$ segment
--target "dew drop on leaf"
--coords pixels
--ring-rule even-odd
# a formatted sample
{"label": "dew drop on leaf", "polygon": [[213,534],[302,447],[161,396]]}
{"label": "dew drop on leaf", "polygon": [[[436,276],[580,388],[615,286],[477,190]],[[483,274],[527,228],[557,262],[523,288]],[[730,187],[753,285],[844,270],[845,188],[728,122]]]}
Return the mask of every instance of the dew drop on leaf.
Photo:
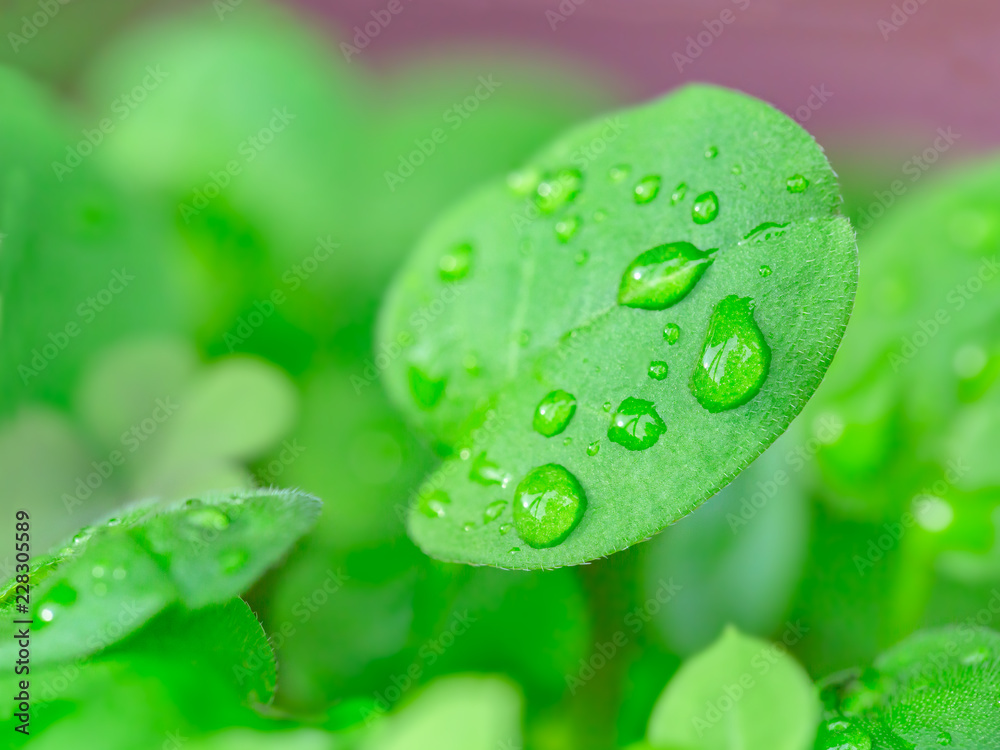
{"label": "dew drop on leaf", "polygon": [[632,261],[623,274],[619,288],[618,303],[624,306],[652,310],[663,310],[680,301],[691,291],[712,262],[714,250],[703,251],[688,242],[676,242],[658,246],[644,252]]}
{"label": "dew drop on leaf", "polygon": [[443,490],[434,490],[420,496],[418,502],[418,508],[424,515],[430,518],[443,518],[446,514],[447,508],[450,504],[450,498]]}
{"label": "dew drop on leaf", "polygon": [[783,232],[784,228],[788,226],[788,223],[764,222],[757,226],[744,236],[744,241],[752,241],[765,240],[780,236]]}
{"label": "dew drop on leaf", "polygon": [[600,441],[594,441],[589,444],[586,450],[588,456],[594,457],[599,453],[600,447]]}
{"label": "dew drop on leaf", "polygon": [[572,437],[566,437],[563,442],[564,446],[568,446],[572,444]]}
{"label": "dew drop on leaf", "polygon": [[668,367],[666,362],[662,361],[653,361],[649,363],[648,371],[648,375],[651,379],[658,380],[662,380],[666,378],[668,374]]}
{"label": "dew drop on leaf", "polygon": [[467,532],[471,531],[475,529],[475,523],[473,522],[466,522],[463,526],[463,531]]}
{"label": "dew drop on leaf", "polygon": [[505,523],[499,527],[499,531],[500,535],[506,535],[513,528],[513,524],[509,523]]}
{"label": "dew drop on leaf", "polygon": [[506,181],[508,187],[513,194],[517,196],[525,196],[536,190],[538,185],[541,180],[541,173],[537,168],[531,167],[527,167],[509,174]]}
{"label": "dew drop on leaf", "polygon": [[563,390],[555,390],[546,395],[538,404],[534,413],[533,424],[535,431],[547,437],[552,437],[564,431],[574,416],[576,409],[576,398],[571,394]]}
{"label": "dew drop on leaf", "polygon": [[481,452],[473,461],[470,470],[469,476],[470,480],[486,486],[494,485],[503,483],[505,476],[498,464],[488,459],[486,452]]}
{"label": "dew drop on leaf", "polygon": [[680,329],[678,325],[673,323],[669,323],[664,326],[663,333],[664,342],[671,346],[678,342],[680,335]]}
{"label": "dew drop on leaf", "polygon": [[186,521],[191,525],[203,529],[221,531],[228,527],[230,523],[228,516],[222,511],[213,507],[207,506],[188,511],[186,515]]}
{"label": "dew drop on leaf", "polygon": [[609,170],[609,179],[614,183],[619,183],[625,180],[629,175],[632,169],[627,165],[621,164],[623,165],[616,165]]}
{"label": "dew drop on leaf", "polygon": [[611,401],[606,401],[602,406],[603,410],[606,412],[610,412],[612,405]]}
{"label": "dew drop on leaf", "polygon": [[734,175],[738,175],[742,174],[742,166],[739,164],[734,164],[731,169],[731,173]]}
{"label": "dew drop on leaf", "polygon": [[710,160],[716,158],[718,155],[718,148],[715,146],[708,146],[704,154],[705,158]]}
{"label": "dew drop on leaf", "polygon": [[640,180],[636,185],[633,191],[635,202],[640,205],[649,203],[655,199],[660,189],[661,179],[659,175],[648,175]]}
{"label": "dew drop on leaf", "polygon": [[589,259],[590,255],[587,250],[581,250],[575,257],[575,263],[579,266],[585,265]]}
{"label": "dew drop on leaf", "polygon": [[430,377],[422,370],[416,366],[411,365],[408,370],[408,380],[411,393],[419,407],[425,410],[429,410],[435,407],[440,400],[445,388],[446,378],[435,379]]}
{"label": "dew drop on leaf", "polygon": [[767,265],[761,265],[759,268],[759,275],[766,278],[771,275],[772,269]]}
{"label": "dew drop on leaf", "polygon": [[586,508],[586,498],[583,490],[575,476],[559,464],[546,464],[529,472],[515,490],[513,514],[515,527],[521,539],[534,548],[552,547],[563,542],[581,520]]}
{"label": "dew drop on leaf", "polygon": [[790,177],[786,180],[786,187],[789,193],[801,193],[805,191],[810,183],[808,181],[803,175],[797,174]]}
{"label": "dew drop on leaf", "polygon": [[815,746],[821,750],[872,750],[872,737],[858,724],[843,718],[837,718],[822,724]]}
{"label": "dew drop on leaf", "polygon": [[220,560],[220,566],[223,572],[227,574],[234,574],[242,570],[248,561],[249,557],[248,553],[244,550],[240,549],[231,550],[224,554]]}
{"label": "dew drop on leaf", "polygon": [[672,194],[670,201],[671,205],[676,205],[685,198],[688,187],[686,183],[682,182],[677,185]]}
{"label": "dew drop on leaf", "polygon": [[459,281],[467,276],[471,267],[473,249],[471,243],[462,243],[457,245],[450,251],[441,257],[439,261],[439,275],[442,281],[449,282]]}
{"label": "dew drop on leaf", "polygon": [[952,740],[950,733],[943,731],[938,734],[937,741],[939,745],[946,746],[950,745]]}
{"label": "dew drop on leaf", "polygon": [[612,418],[607,434],[611,441],[633,451],[640,451],[652,447],[666,430],[666,425],[657,412],[653,403],[645,400],[629,397],[622,401]]}
{"label": "dew drop on leaf", "polygon": [[508,502],[504,500],[497,500],[488,504],[484,510],[483,519],[484,525],[496,520],[503,512]]}
{"label": "dew drop on leaf", "polygon": [[602,209],[599,209],[594,212],[593,219],[597,224],[606,220],[608,215],[607,212]]}
{"label": "dew drop on leaf", "polygon": [[709,411],[715,413],[731,409],[746,403],[756,396],[767,377],[771,359],[771,351],[753,316],[754,304],[752,298],[730,295],[717,304],[711,316],[701,358],[692,375],[691,389],[699,403]]}
{"label": "dew drop on leaf", "polygon": [[538,184],[535,190],[535,202],[542,214],[551,214],[563,206],[573,201],[581,189],[583,178],[581,173],[575,169],[562,169],[552,176],[544,179]]}
{"label": "dew drop on leaf", "polygon": [[555,233],[558,240],[564,243],[569,242],[579,229],[581,222],[579,218],[575,216],[569,216],[558,221],[555,226]]}
{"label": "dew drop on leaf", "polygon": [[712,191],[708,191],[698,196],[695,201],[692,208],[692,218],[695,223],[700,224],[706,224],[711,222],[717,217],[719,210],[719,205],[717,195]]}

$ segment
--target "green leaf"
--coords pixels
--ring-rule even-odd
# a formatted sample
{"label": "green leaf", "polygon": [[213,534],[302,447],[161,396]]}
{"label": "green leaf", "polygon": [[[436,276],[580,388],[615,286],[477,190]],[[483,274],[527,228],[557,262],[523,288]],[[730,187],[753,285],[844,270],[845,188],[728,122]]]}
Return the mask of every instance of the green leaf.
{"label": "green leaf", "polygon": [[[159,506],[150,502],[133,505],[100,525],[82,530],[67,547],[50,557],[35,561],[39,572],[32,577],[30,616],[33,620],[33,665],[67,661],[106,648],[136,630],[168,605],[179,600],[192,608],[225,601],[244,591],[287,552],[291,545],[313,525],[319,513],[320,501],[305,494],[286,491],[263,491],[247,493],[209,494],[201,498]],[[0,615],[8,636],[16,603],[11,586],[0,600]],[[5,658],[15,653],[14,640],[7,636],[0,645],[0,654]]]}
{"label": "green leaf", "polygon": [[[380,322],[381,349],[391,355],[385,377],[390,394],[407,415],[453,454],[423,491],[444,493],[443,513],[410,512],[410,533],[424,551],[441,559],[527,569],[580,563],[625,548],[681,518],[720,489],[782,433],[818,385],[838,345],[849,315],[858,270],[853,232],[838,210],[837,182],[822,152],[809,135],[771,107],[741,94],[709,87],[690,87],[662,100],[571,132],[544,152],[505,186],[494,184],[469,197],[430,229],[389,293]],[[548,464],[560,465],[578,480],[587,511],[561,544],[539,550],[559,536],[526,539],[511,526],[516,489],[529,472]],[[558,390],[575,398],[575,411],[562,429],[532,429],[540,404]],[[506,477],[499,487],[470,480],[470,460],[483,454]],[[441,261],[466,242],[472,247],[467,275],[453,281]],[[499,499],[509,508],[489,523],[483,513]],[[442,383],[434,399],[411,383]]]}
{"label": "green leaf", "polygon": [[362,746],[362,750],[492,750],[521,747],[521,724],[522,700],[517,690],[509,683],[498,678],[468,675],[443,678],[428,685],[412,702],[377,726]]}
{"label": "green leaf", "polygon": [[656,748],[679,747],[694,750],[804,750],[812,745],[819,713],[819,704],[811,681],[803,669],[780,647],[741,634],[730,626],[712,646],[685,662],[664,691],[653,710],[648,729],[648,741]]}
{"label": "green leaf", "polygon": [[816,746],[823,748],[842,747],[846,738],[875,747],[901,748],[947,746],[956,750],[995,750],[1000,747],[1000,700],[1000,634],[989,629],[959,625],[918,632],[876,658],[874,668],[859,674],[836,675],[825,681],[824,698],[828,708]]}

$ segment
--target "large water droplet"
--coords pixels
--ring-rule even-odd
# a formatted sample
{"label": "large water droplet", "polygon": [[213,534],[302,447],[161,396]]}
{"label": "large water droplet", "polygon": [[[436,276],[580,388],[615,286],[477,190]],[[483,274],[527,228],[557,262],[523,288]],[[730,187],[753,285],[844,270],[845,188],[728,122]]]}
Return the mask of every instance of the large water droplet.
{"label": "large water droplet", "polygon": [[680,335],[680,329],[678,325],[673,323],[669,323],[664,326],[663,333],[663,337],[666,343],[671,346],[678,342]]}
{"label": "large water droplet", "polygon": [[418,509],[426,516],[430,518],[441,518],[445,516],[451,501],[449,496],[443,490],[434,490],[429,492],[421,494],[418,499]]}
{"label": "large water droplet", "polygon": [[873,742],[871,737],[860,724],[840,717],[828,721],[821,725],[815,746],[824,750],[871,750]]}
{"label": "large water droplet", "polygon": [[803,175],[797,174],[790,177],[786,180],[786,187],[789,193],[801,193],[805,191],[810,183],[808,181]]}
{"label": "large water droplet", "polygon": [[229,526],[230,520],[226,514],[217,508],[209,506],[205,506],[186,512],[186,518],[187,522],[192,525],[203,529],[221,531]]}
{"label": "large water droplet", "polygon": [[586,509],[586,496],[575,476],[559,464],[546,464],[529,472],[516,488],[513,513],[514,523],[520,538],[532,547],[543,548],[555,546],[565,540],[582,518]]}
{"label": "large water droplet", "polygon": [[568,242],[576,233],[579,229],[581,222],[579,218],[575,216],[569,216],[558,221],[555,226],[555,233],[558,240],[564,243]]}
{"label": "large water droplet", "polygon": [[611,424],[607,433],[610,440],[632,451],[638,451],[647,449],[655,444],[666,430],[665,423],[656,411],[654,403],[633,397],[629,397],[622,401],[612,418]]}
{"label": "large water droplet", "polygon": [[712,191],[708,191],[698,196],[695,201],[692,208],[692,218],[695,223],[700,224],[706,224],[711,222],[717,217],[719,210],[719,203],[716,194]]}
{"label": "large water droplet", "polygon": [[640,205],[649,203],[655,199],[659,191],[661,183],[661,178],[657,175],[648,175],[640,180],[636,185],[633,191],[635,202]]}
{"label": "large water droplet", "polygon": [[712,262],[715,250],[703,251],[688,242],[677,242],[657,246],[641,254],[630,263],[622,277],[618,294],[618,303],[624,306],[653,310],[665,309],[683,299],[693,288]]}
{"label": "large water droplet", "polygon": [[483,521],[484,525],[493,521],[500,517],[506,507],[507,503],[505,500],[497,500],[488,504],[484,510]]}
{"label": "large water droplet", "polygon": [[471,266],[473,249],[471,243],[461,243],[440,258],[439,263],[439,275],[442,281],[449,282],[454,282],[465,278],[469,273]]}
{"label": "large water droplet", "polygon": [[658,380],[662,380],[666,378],[668,374],[668,366],[666,362],[662,361],[653,361],[649,363],[648,371],[648,375],[651,379]]}
{"label": "large water droplet", "polygon": [[767,377],[771,359],[771,351],[753,316],[753,299],[730,295],[717,304],[711,316],[701,359],[694,371],[691,384],[692,391],[699,403],[709,411],[715,413],[731,409],[746,403],[756,396]]}
{"label": "large water droplet", "polygon": [[417,366],[411,365],[408,371],[408,379],[411,393],[419,407],[425,410],[429,410],[436,406],[440,400],[446,386],[446,378],[435,379],[430,377]]}
{"label": "large water droplet", "polygon": [[670,201],[671,205],[676,205],[684,199],[688,187],[686,183],[682,182],[677,185],[672,194]]}
{"label": "large water droplet", "polygon": [[488,459],[485,452],[481,452],[473,461],[470,469],[469,478],[473,481],[486,486],[503,483],[505,476],[498,464]]}
{"label": "large water droplet", "polygon": [[539,183],[535,191],[535,202],[543,214],[550,214],[575,199],[579,192],[582,184],[582,175],[577,169],[563,169]]}
{"label": "large water droplet", "polygon": [[574,416],[577,402],[573,395],[563,390],[555,390],[546,395],[539,403],[536,408],[533,420],[533,426],[536,431],[547,437],[552,437],[564,431]]}

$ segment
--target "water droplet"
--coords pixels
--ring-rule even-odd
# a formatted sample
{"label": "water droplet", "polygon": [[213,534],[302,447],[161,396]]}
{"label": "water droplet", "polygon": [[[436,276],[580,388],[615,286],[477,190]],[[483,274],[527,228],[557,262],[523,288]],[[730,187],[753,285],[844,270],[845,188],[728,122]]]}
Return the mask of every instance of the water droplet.
{"label": "water droplet", "polygon": [[551,214],[561,207],[573,201],[579,193],[582,183],[582,175],[577,169],[564,169],[541,181],[537,186],[535,192],[535,202],[543,214]]}
{"label": "water droplet", "polygon": [[229,526],[230,520],[224,512],[216,508],[209,506],[204,506],[187,512],[186,517],[187,522],[192,525],[203,529],[221,531]]}
{"label": "water droplet", "polygon": [[502,484],[505,475],[498,464],[488,459],[486,452],[480,452],[472,463],[469,475],[470,480],[486,486],[498,484]]}
{"label": "water droplet", "polygon": [[563,442],[564,446],[568,446],[572,444],[572,437],[566,437]]}
{"label": "water droplet", "polygon": [[648,376],[652,379],[660,381],[666,378],[668,374],[668,367],[666,362],[662,361],[653,361],[649,363],[648,372]]}
{"label": "water droplet", "polygon": [[500,517],[507,505],[507,501],[503,500],[497,500],[488,504],[484,510],[483,519],[484,526]]}
{"label": "water droplet", "polygon": [[235,549],[227,552],[219,559],[220,567],[225,574],[234,574],[244,567],[249,557],[247,551],[240,549]]}
{"label": "water droplet", "polygon": [[93,534],[94,530],[92,526],[86,526],[74,535],[71,544],[75,546],[82,544],[88,540]]}
{"label": "water droplet", "polygon": [[594,441],[588,445],[586,451],[587,455],[592,457],[598,455],[600,448],[600,441]]}
{"label": "water droplet", "polygon": [[524,196],[529,194],[535,190],[541,180],[541,173],[536,167],[527,167],[508,174],[507,180],[507,186],[514,195],[520,196]]}
{"label": "water droplet", "polygon": [[759,268],[759,275],[765,278],[771,275],[772,269],[767,265],[761,265]]}
{"label": "water droplet", "polygon": [[715,159],[718,155],[718,148],[715,146],[710,146],[706,148],[704,155],[706,159]]}
{"label": "water droplet", "polygon": [[666,425],[656,411],[654,403],[633,397],[629,397],[622,401],[612,418],[607,434],[611,441],[633,451],[645,450],[654,445],[666,430]]}
{"label": "water droplet", "polygon": [[510,548],[509,553],[511,554],[515,553],[520,552],[520,547],[514,547]]}
{"label": "water droplet", "polygon": [[938,734],[937,740],[938,744],[945,746],[950,745],[952,740],[950,733],[943,731]]}
{"label": "water droplet", "polygon": [[671,346],[678,342],[680,335],[680,328],[677,324],[669,323],[664,326],[663,333],[663,337],[666,343]]}
{"label": "water droplet", "polygon": [[466,522],[463,526],[463,531],[467,532],[471,531],[475,529],[475,523],[473,522]]}
{"label": "water droplet", "polygon": [[606,412],[610,412],[612,405],[611,401],[606,401],[602,406],[603,410]]}
{"label": "water droplet", "polygon": [[634,188],[633,193],[635,202],[640,205],[649,203],[655,199],[659,191],[661,182],[660,176],[654,175],[648,175],[640,180]]}
{"label": "water droplet", "polygon": [[607,212],[602,209],[599,209],[594,212],[593,219],[597,224],[606,220],[608,215]]}
{"label": "water droplet", "polygon": [[509,523],[505,523],[500,526],[498,530],[501,535],[506,535],[513,528],[513,524]]}
{"label": "water droplet", "polygon": [[54,611],[50,608],[43,608],[40,612],[40,617],[42,621],[47,623],[52,621],[54,618]]}
{"label": "water droplet", "polygon": [[579,266],[585,265],[589,259],[590,255],[587,250],[581,250],[575,257],[575,263]]}
{"label": "water droplet", "polygon": [[730,295],[717,304],[712,313],[701,358],[692,376],[691,389],[697,400],[706,410],[715,413],[735,408],[748,402],[756,396],[767,377],[771,359],[771,351],[753,316],[753,300],[748,297],[741,298],[735,295]]}
{"label": "water droplet", "polygon": [[460,458],[464,461],[468,460],[471,456],[471,451],[467,448],[462,448],[459,453]]}
{"label": "water droplet", "polygon": [[790,177],[786,180],[786,187],[789,193],[801,193],[805,191],[809,184],[808,180],[802,175],[797,174]]}
{"label": "water droplet", "polygon": [[575,476],[559,464],[547,464],[531,470],[515,489],[513,517],[519,536],[532,547],[543,548],[555,546],[562,542],[580,522],[586,509],[586,496]]}
{"label": "water droplet", "polygon": [[534,413],[533,426],[537,432],[547,437],[551,437],[564,431],[567,427],[575,414],[577,401],[573,395],[563,390],[555,390],[546,395],[539,403]]}
{"label": "water droplet", "polygon": [[770,239],[784,234],[784,230],[788,225],[788,223],[763,222],[757,226],[744,236],[744,241],[754,241]]}
{"label": "water droplet", "polygon": [[824,750],[871,750],[873,744],[871,736],[860,725],[841,717],[825,722],[821,727],[815,747]]}
{"label": "water droplet", "polygon": [[558,221],[555,225],[555,232],[557,239],[561,242],[566,243],[575,235],[579,228],[581,223],[579,217],[573,216],[569,216]]}
{"label": "water droplet", "polygon": [[703,251],[688,242],[677,242],[657,246],[641,254],[630,263],[622,277],[618,294],[618,301],[620,305],[650,310],[663,310],[683,299],[693,288],[712,262],[715,250]]}
{"label": "water droplet", "polygon": [[121,524],[121,520],[114,517],[107,520],[106,523],[107,526],[117,526]]}
{"label": "water droplet", "polygon": [[443,490],[434,490],[430,492],[420,495],[418,502],[418,508],[424,515],[430,518],[441,518],[445,516],[447,511],[447,506],[450,505],[450,498]]}
{"label": "water droplet", "polygon": [[676,205],[684,199],[688,187],[686,183],[682,182],[677,185],[672,194],[670,201],[671,205]]}
{"label": "water droplet", "polygon": [[425,410],[429,410],[436,406],[443,395],[446,383],[446,378],[433,379],[418,367],[411,365],[408,371],[408,379],[411,392],[418,406]]}
{"label": "water droplet", "polygon": [[442,281],[449,282],[459,281],[467,276],[471,267],[473,247],[468,243],[461,243],[440,258],[439,263],[439,275]]}
{"label": "water droplet", "polygon": [[618,165],[613,167],[609,171],[609,179],[614,183],[619,183],[625,180],[629,175],[632,169],[627,165]]}
{"label": "water droplet", "polygon": [[732,165],[731,172],[734,175],[738,175],[742,174],[742,167],[739,163]]}
{"label": "water droplet", "polygon": [[692,208],[692,218],[695,223],[700,224],[706,224],[711,222],[717,217],[719,210],[719,205],[717,195],[712,191],[707,191],[697,197]]}
{"label": "water droplet", "polygon": [[199,507],[202,505],[202,501],[198,498],[190,498],[186,500],[184,504],[185,508],[190,508]]}

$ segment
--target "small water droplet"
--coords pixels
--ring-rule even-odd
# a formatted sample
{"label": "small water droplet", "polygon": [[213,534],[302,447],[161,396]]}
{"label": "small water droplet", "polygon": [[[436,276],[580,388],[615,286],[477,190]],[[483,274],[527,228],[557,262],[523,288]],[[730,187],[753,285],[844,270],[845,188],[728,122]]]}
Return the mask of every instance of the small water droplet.
{"label": "small water droplet", "polygon": [[425,494],[421,494],[418,500],[418,508],[424,515],[430,518],[441,518],[445,516],[447,511],[447,507],[451,501],[449,496],[443,490],[434,490]]}
{"label": "small water droplet", "polygon": [[593,215],[593,219],[596,223],[600,223],[606,220],[608,215],[606,211],[602,209],[597,209]]}
{"label": "small water droplet", "polygon": [[692,218],[695,223],[700,224],[706,224],[712,222],[717,217],[719,210],[719,205],[717,195],[712,191],[708,191],[698,196],[695,201],[692,208]]}
{"label": "small water droplet", "polygon": [[586,451],[587,455],[592,457],[598,455],[600,448],[600,441],[594,441],[588,445]]}
{"label": "small water droplet", "polygon": [[500,526],[498,530],[501,535],[506,535],[513,527],[513,523],[505,523]]}
{"label": "small water droplet", "polygon": [[573,395],[563,390],[556,390],[547,394],[539,403],[536,408],[533,419],[533,427],[539,433],[547,437],[552,437],[564,431],[567,427],[575,414],[577,402]]}
{"label": "small water droplet", "polygon": [[753,300],[748,297],[741,298],[735,295],[730,295],[718,303],[712,313],[701,357],[692,376],[691,389],[697,400],[706,410],[715,413],[735,408],[756,397],[767,377],[771,359],[771,351],[753,315]]}
{"label": "small water droplet", "polygon": [[614,183],[619,183],[625,180],[629,175],[632,169],[627,165],[616,165],[609,170],[609,179]]}
{"label": "small water droplet", "polygon": [[558,221],[555,225],[555,233],[558,240],[564,243],[568,242],[578,231],[581,224],[579,217],[573,216],[569,216]]}
{"label": "small water droplet", "polygon": [[577,169],[561,169],[553,175],[542,180],[535,189],[535,202],[542,214],[551,214],[561,207],[573,201],[580,191],[582,184],[582,175]]}
{"label": "small water droplet", "polygon": [[107,520],[106,523],[107,526],[117,526],[121,524],[121,520],[115,517]]}
{"label": "small water droplet", "polygon": [[497,463],[489,460],[485,452],[480,452],[472,463],[469,475],[470,480],[486,486],[498,484],[502,484],[505,475]]}
{"label": "small water droplet", "polygon": [[[507,505],[507,501],[503,500],[497,500],[488,504],[484,510],[483,521],[484,525],[493,521],[500,517]],[[503,530],[501,526],[501,531],[503,534]]]}
{"label": "small water droplet", "polygon": [[234,549],[226,552],[220,559],[220,567],[224,573],[232,575],[242,569],[245,565],[249,557],[247,551],[240,549]]}
{"label": "small water droplet", "polygon": [[590,253],[586,250],[581,250],[575,257],[575,263],[579,266],[585,265],[589,259]]}
{"label": "small water droplet", "polygon": [[519,196],[524,196],[529,194],[535,190],[541,180],[541,171],[534,167],[527,167],[508,174],[507,180],[507,186],[514,195]]}
{"label": "small water droplet", "polygon": [[680,335],[680,328],[677,324],[669,323],[664,326],[663,333],[663,337],[666,343],[671,346],[678,342]]}
{"label": "small water droplet", "polygon": [[572,437],[566,437],[563,442],[564,445],[568,446],[572,444]]}
{"label": "small water droplet", "polygon": [[682,182],[677,185],[672,194],[670,201],[671,205],[676,205],[685,198],[688,187],[686,183]]}
{"label": "small water droplet", "polygon": [[648,376],[652,379],[659,381],[665,379],[668,374],[668,367],[666,362],[662,361],[653,361],[649,363],[648,372]]}
{"label": "small water droplet", "polygon": [[459,453],[461,460],[466,461],[471,457],[471,450],[467,448],[462,448]]}
{"label": "small water droplet", "polygon": [[766,278],[771,275],[772,269],[767,265],[761,265],[759,268],[759,275]]}
{"label": "small water droplet", "polygon": [[706,159],[713,159],[717,157],[719,152],[717,146],[710,146],[706,148],[704,155]]}
{"label": "small water droplet", "polygon": [[187,522],[192,525],[203,529],[221,531],[229,526],[230,520],[224,512],[216,508],[209,506],[204,506],[187,512],[186,517]]}
{"label": "small water droplet", "polygon": [[661,178],[657,175],[648,175],[640,180],[634,188],[633,193],[635,202],[640,205],[649,203],[655,199],[659,191],[661,183]]}
{"label": "small water droplet", "polygon": [[757,226],[744,236],[744,241],[752,241],[766,240],[783,235],[784,230],[788,225],[788,223],[763,222]]}
{"label": "small water droplet", "polygon": [[430,410],[438,404],[444,392],[446,384],[446,378],[432,378],[417,366],[411,365],[408,370],[408,381],[411,392],[418,406],[425,410]]}
{"label": "small water droplet", "polygon": [[946,746],[951,744],[952,740],[950,733],[943,731],[938,734],[937,741],[939,745]]}
{"label": "small water droplet", "polygon": [[656,411],[653,403],[645,400],[629,397],[622,401],[612,418],[607,434],[611,441],[633,451],[645,450],[653,446],[666,431],[665,423]]}
{"label": "small water droplet", "polygon": [[510,548],[509,553],[511,554],[515,553],[520,552],[520,547],[514,547]]}
{"label": "small water droplet", "polygon": [[47,623],[52,621],[54,618],[54,611],[50,608],[42,608],[39,615],[42,621]]}
{"label": "small water droplet", "polygon": [[739,163],[732,165],[731,172],[734,175],[738,175],[742,174],[742,167]]}
{"label": "small water droplet", "polygon": [[199,507],[202,505],[202,501],[198,498],[190,498],[186,500],[184,504],[185,508],[190,508]]}
{"label": "small water droplet", "polygon": [[513,518],[519,536],[532,547],[543,548],[555,546],[563,542],[581,520],[586,509],[587,501],[583,490],[575,476],[559,464],[547,464],[531,470],[518,485],[515,491]]}
{"label": "small water droplet", "polygon": [[612,405],[611,401],[606,401],[602,406],[603,410],[606,412],[610,412]]}
{"label": "small water droplet", "polygon": [[680,301],[691,291],[712,262],[715,250],[703,251],[688,242],[676,242],[658,246],[644,252],[632,261],[623,274],[618,293],[618,301],[620,305],[650,310],[663,310]]}
{"label": "small water droplet", "polygon": [[805,191],[809,184],[808,180],[802,175],[797,174],[790,177],[786,180],[786,187],[789,193],[801,193]]}
{"label": "small water droplet", "polygon": [[450,251],[441,257],[439,261],[439,275],[442,281],[449,282],[459,281],[467,276],[471,267],[473,249],[471,243],[462,243],[457,245]]}
{"label": "small water droplet", "polygon": [[75,534],[71,542],[73,546],[76,546],[85,543],[93,534],[94,530],[92,526],[85,526]]}
{"label": "small water droplet", "polygon": [[474,522],[466,522],[463,526],[463,531],[468,532],[474,530],[476,526]]}

